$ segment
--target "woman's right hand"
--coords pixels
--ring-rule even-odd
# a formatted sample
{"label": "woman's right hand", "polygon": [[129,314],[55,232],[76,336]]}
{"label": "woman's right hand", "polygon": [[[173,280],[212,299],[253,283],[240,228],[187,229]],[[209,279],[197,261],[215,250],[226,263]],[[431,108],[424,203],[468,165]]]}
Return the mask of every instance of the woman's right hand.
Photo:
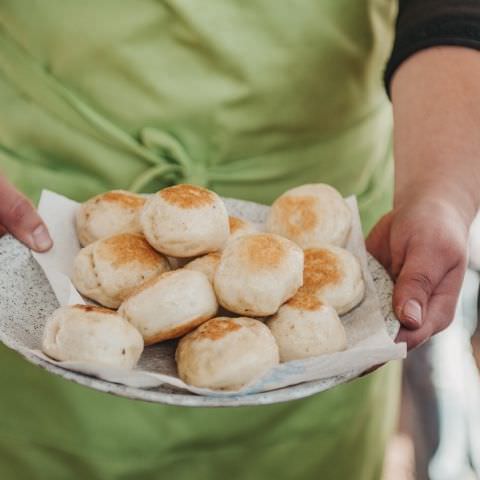
{"label": "woman's right hand", "polygon": [[53,243],[46,227],[33,205],[27,198],[13,187],[4,176],[0,176],[0,236],[8,232],[30,248],[38,252],[43,252],[48,250],[52,247]]}

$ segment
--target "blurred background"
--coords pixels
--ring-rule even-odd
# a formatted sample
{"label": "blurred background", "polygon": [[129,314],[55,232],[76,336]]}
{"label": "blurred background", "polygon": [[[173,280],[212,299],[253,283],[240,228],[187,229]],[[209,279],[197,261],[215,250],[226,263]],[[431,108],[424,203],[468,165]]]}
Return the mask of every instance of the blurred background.
{"label": "blurred background", "polygon": [[480,332],[479,317],[480,303],[479,296],[480,274],[480,215],[478,215],[471,229],[469,259],[469,265],[453,323],[444,331],[419,348],[410,353],[404,364],[402,402],[397,433],[388,447],[385,460],[384,480],[480,480]]}

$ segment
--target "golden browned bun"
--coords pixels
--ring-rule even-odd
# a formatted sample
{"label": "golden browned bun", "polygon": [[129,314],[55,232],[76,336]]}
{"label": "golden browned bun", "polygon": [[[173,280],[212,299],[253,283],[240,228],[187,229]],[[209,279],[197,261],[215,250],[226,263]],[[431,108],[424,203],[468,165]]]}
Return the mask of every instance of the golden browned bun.
{"label": "golden browned bun", "polygon": [[95,363],[124,368],[134,368],[143,350],[143,339],[139,332],[128,322],[113,311],[104,308],[87,305],[62,306],[50,316],[46,323],[42,343],[42,351],[49,356],[60,361],[78,361]]}
{"label": "golden browned bun", "polygon": [[106,307],[117,308],[126,297],[132,293],[134,289],[146,281],[170,269],[169,265],[165,257],[154,250],[141,235],[125,233],[98,240],[84,248],[77,254],[74,264],[72,281],[79,292]]}
{"label": "golden browned bun", "polygon": [[275,338],[279,348],[281,362],[311,357],[344,350],[347,346],[346,332],[340,319],[334,308],[320,301],[312,294],[302,288],[296,295],[285,304],[281,306],[278,312],[270,319],[266,323]]}
{"label": "golden browned bun", "polygon": [[272,234],[261,233],[242,236],[228,243],[223,253],[214,278],[214,286],[220,304],[228,310],[242,315],[257,316],[267,316],[276,312],[281,304],[293,296],[302,284],[303,272],[303,252],[296,244],[285,238]]}
{"label": "golden browned bun", "polygon": [[77,234],[81,245],[85,246],[99,239],[122,233],[140,233],[141,229],[139,217],[145,203],[145,199],[142,196],[121,190],[114,190],[96,196],[81,204],[77,212],[76,221]]}
{"label": "golden browned bun", "polygon": [[302,290],[313,293],[319,300],[334,307],[339,315],[346,313],[360,303],[364,296],[365,286],[360,265],[356,257],[350,252],[340,247],[329,246],[322,248],[305,250],[304,283]]}
{"label": "golden browned bun", "polygon": [[343,198],[333,187],[323,184],[308,184],[287,191],[274,202],[270,210],[267,220],[267,230],[290,239],[295,242],[303,248],[316,248],[328,245],[344,246],[351,228],[352,216],[350,209]]}
{"label": "golden browned bun", "polygon": [[217,317],[206,322],[192,332],[181,339],[177,347],[176,356],[178,372],[181,379],[190,385],[218,390],[237,390],[265,374],[279,362],[278,348],[272,335],[269,330],[262,322],[249,318],[235,318]]}
{"label": "golden browned bun", "polygon": [[181,258],[197,256],[222,249],[229,235],[229,228],[228,215],[224,203],[218,195],[204,188],[184,184],[166,188],[153,195],[147,202],[141,215],[141,222],[145,236],[151,245],[159,251],[169,256]]}

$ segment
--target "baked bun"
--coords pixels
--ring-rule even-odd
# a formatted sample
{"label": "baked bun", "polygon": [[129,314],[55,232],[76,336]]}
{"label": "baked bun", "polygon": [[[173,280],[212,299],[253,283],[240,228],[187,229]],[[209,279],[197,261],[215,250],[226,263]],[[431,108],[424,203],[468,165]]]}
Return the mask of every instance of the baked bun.
{"label": "baked bun", "polygon": [[296,244],[285,238],[272,234],[261,233],[242,236],[228,243],[222,254],[214,279],[214,287],[220,304],[228,310],[242,315],[255,316],[266,316],[271,315],[277,311],[281,304],[293,296],[302,284],[303,274],[303,252]]}
{"label": "baked bun", "polygon": [[258,228],[252,223],[248,221],[235,216],[229,216],[229,224],[230,234],[227,241],[231,241],[239,237],[247,234],[251,234],[258,233]]}
{"label": "baked bun", "polygon": [[177,369],[180,377],[184,382],[197,387],[219,390],[235,390],[239,389],[265,374],[279,362],[278,347],[270,331],[262,322],[249,318],[235,318],[217,317],[206,322],[198,328],[181,339],[176,350]]}
{"label": "baked bun", "polygon": [[80,293],[106,307],[117,308],[125,298],[131,294],[133,290],[146,281],[171,269],[165,257],[154,250],[141,235],[125,233],[98,240],[84,248],[78,253],[74,261],[72,281]]}
{"label": "baked bun", "polygon": [[222,249],[229,235],[229,227],[228,216],[225,205],[219,196],[213,192],[197,186],[183,184],[166,188],[158,192],[148,200],[141,214],[141,222],[145,236],[151,245],[159,251],[167,255],[181,258],[197,256]]}
{"label": "baked bun", "polygon": [[132,193],[120,190],[115,190],[95,196],[81,205],[77,211],[76,220],[76,228],[79,241],[83,247],[99,239],[122,233],[140,233],[141,229],[139,216],[145,204],[145,200],[142,196]]}
{"label": "baked bun", "polygon": [[339,315],[346,313],[360,303],[364,296],[365,286],[359,261],[351,252],[340,247],[331,246],[318,249],[305,249],[304,283],[302,290],[314,293],[317,299],[334,307]]}
{"label": "baked bun", "polygon": [[87,305],[61,306],[50,316],[46,323],[42,343],[42,351],[47,355],[59,361],[83,361],[124,368],[133,368],[139,359],[144,347],[142,336],[132,325],[113,311],[104,308]]}
{"label": "baked bun", "polygon": [[267,220],[267,231],[281,235],[294,241],[304,249],[321,247],[325,245],[333,245],[344,246],[351,228],[352,216],[350,209],[340,194],[333,187],[323,184],[307,184],[287,191],[274,202],[269,212]]}
{"label": "baked bun", "polygon": [[321,302],[314,296],[301,289],[290,301],[280,307],[279,311],[270,319],[266,323],[270,329],[279,347],[280,359],[283,362],[311,357],[345,350],[347,346],[347,341],[344,327],[334,308]]}
{"label": "baked bun", "polygon": [[184,268],[191,270],[195,270],[204,273],[213,285],[214,276],[218,267],[220,260],[221,256],[219,252],[213,252],[193,260],[186,264]]}
{"label": "baked bun", "polygon": [[201,272],[185,269],[181,269],[165,273],[141,286],[138,290],[123,302],[118,312],[137,328],[143,336],[146,345],[149,345],[181,336],[190,331],[216,314],[218,306],[212,286],[207,277]]}

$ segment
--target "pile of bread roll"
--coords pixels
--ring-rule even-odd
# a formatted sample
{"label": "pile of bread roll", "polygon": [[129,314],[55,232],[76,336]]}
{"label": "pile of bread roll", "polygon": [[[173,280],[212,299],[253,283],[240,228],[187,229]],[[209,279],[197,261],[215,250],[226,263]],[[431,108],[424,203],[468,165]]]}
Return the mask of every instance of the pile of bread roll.
{"label": "pile of bread roll", "polygon": [[100,305],[75,305],[58,308],[47,321],[43,341],[43,351],[56,360],[93,362],[125,368],[134,368],[146,346],[180,338],[175,353],[179,377],[190,385],[220,390],[235,390],[255,380],[279,363],[344,350],[347,346],[345,329],[339,316],[354,308],[363,298],[365,289],[360,266],[355,256],[344,248],[351,228],[351,211],[340,194],[333,188],[324,184],[306,185],[287,191],[274,202],[270,210],[264,232],[247,220],[229,216],[222,200],[216,193],[197,186],[183,184],[165,188],[148,198],[124,191],[113,191],[96,196],[80,206],[76,220],[77,233],[82,248],[75,259],[72,280],[79,292]]}

